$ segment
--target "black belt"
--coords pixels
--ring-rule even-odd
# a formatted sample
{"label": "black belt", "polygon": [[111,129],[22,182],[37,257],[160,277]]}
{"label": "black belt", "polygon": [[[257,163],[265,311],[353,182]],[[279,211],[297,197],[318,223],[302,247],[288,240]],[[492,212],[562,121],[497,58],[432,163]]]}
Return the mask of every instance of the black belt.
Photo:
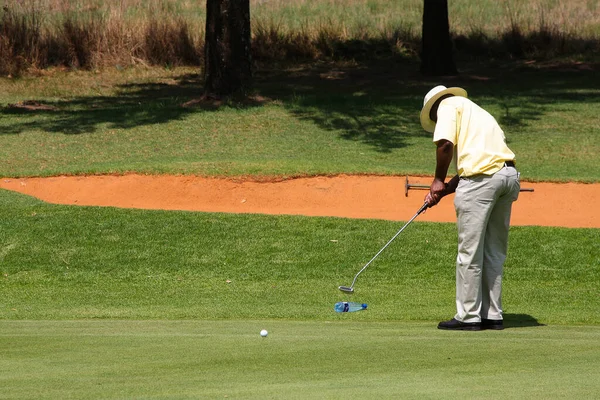
{"label": "black belt", "polygon": [[515,167],[515,162],[513,161],[505,161],[505,166],[510,167]]}

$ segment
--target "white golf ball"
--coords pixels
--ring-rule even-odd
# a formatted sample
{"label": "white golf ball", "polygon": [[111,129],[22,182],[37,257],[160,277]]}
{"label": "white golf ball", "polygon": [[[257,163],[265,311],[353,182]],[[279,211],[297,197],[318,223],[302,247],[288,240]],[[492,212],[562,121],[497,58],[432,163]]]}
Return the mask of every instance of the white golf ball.
{"label": "white golf ball", "polygon": [[268,331],[264,329],[260,331],[260,335],[263,337],[266,337],[268,335]]}

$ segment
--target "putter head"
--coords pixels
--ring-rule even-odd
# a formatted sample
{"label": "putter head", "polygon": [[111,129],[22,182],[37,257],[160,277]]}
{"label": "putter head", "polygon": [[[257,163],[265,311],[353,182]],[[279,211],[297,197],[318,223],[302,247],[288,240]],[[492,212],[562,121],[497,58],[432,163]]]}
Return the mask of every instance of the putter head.
{"label": "putter head", "polygon": [[354,289],[351,287],[343,286],[339,286],[339,290],[341,291],[349,294],[353,294],[354,293]]}

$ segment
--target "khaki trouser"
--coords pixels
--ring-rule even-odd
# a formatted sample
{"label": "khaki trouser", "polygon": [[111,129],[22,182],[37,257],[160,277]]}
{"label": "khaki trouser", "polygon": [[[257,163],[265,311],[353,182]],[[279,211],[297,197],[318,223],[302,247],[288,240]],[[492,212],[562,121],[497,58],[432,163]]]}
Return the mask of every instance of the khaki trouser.
{"label": "khaki trouser", "polygon": [[457,313],[454,319],[464,322],[478,322],[482,319],[502,320],[501,290],[503,267],[507,253],[509,228],[512,203],[517,199],[520,191],[519,175],[515,167],[505,167],[493,175],[479,175],[467,178],[461,178],[456,191],[454,202],[457,215],[458,237],[458,253],[456,265],[456,299]]}

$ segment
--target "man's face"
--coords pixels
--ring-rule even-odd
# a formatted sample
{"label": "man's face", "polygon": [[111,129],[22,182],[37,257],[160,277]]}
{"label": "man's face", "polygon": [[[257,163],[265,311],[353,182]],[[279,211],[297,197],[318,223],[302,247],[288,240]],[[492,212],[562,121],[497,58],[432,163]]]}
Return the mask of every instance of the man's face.
{"label": "man's face", "polygon": [[429,116],[431,120],[437,123],[437,114],[440,103],[445,99],[454,96],[451,94],[447,94],[441,97],[435,102],[430,111]]}

